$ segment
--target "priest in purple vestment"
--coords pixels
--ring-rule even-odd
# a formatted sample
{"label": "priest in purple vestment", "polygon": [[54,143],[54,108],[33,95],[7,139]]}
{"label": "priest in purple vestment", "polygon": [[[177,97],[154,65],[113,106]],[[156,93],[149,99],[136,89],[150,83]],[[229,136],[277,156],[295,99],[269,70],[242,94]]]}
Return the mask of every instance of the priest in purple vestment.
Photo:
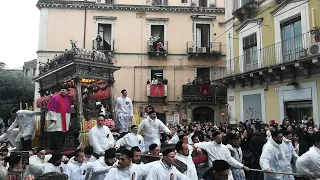
{"label": "priest in purple vestment", "polygon": [[70,120],[70,110],[71,106],[70,102],[68,89],[61,89],[60,93],[56,94],[58,95],[53,96],[48,105],[48,110],[46,119],[49,121],[49,127],[47,128],[47,132],[50,132],[50,148],[55,151],[62,150],[65,140],[65,135],[68,130],[69,130]]}

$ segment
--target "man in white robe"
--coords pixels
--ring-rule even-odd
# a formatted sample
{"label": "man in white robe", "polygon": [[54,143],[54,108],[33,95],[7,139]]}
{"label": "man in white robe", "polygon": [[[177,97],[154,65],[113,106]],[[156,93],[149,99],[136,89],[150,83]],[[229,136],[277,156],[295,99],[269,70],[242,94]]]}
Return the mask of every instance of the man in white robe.
{"label": "man in white robe", "polygon": [[297,159],[296,166],[297,173],[308,176],[315,176],[320,177],[320,136],[319,132],[315,134],[314,139],[314,146],[310,147],[310,148],[307,152],[303,154]]}
{"label": "man in white robe", "polygon": [[133,105],[131,99],[127,97],[127,92],[124,88],[121,92],[122,96],[117,98],[116,100],[116,104],[115,109],[117,113],[117,118],[118,128],[120,128],[120,131],[119,131],[122,135],[123,136],[129,131],[131,120],[132,122],[133,114]]}
{"label": "man in white robe", "polygon": [[138,133],[138,127],[136,125],[132,125],[131,128],[131,133],[126,134],[126,135],[118,140],[115,147],[118,149],[123,146],[127,147],[126,148],[126,149],[131,150],[132,147],[138,146],[142,152],[144,152],[146,151],[145,148],[144,138],[139,134]]}
{"label": "man in white robe", "polygon": [[188,144],[185,143],[181,141],[177,142],[177,143],[175,147],[176,152],[177,150],[177,155],[176,153],[175,158],[179,160],[187,165],[187,170],[185,174],[192,180],[198,180],[198,177],[195,165],[189,152]]}
{"label": "man in white robe", "polygon": [[133,154],[130,150],[124,149],[120,152],[120,157],[118,162],[116,164],[116,168],[112,168],[106,175],[106,176],[104,180],[139,180],[146,176],[148,172],[152,167],[152,163],[147,164],[139,165],[132,163]]}
{"label": "man in white robe", "polygon": [[[287,168],[286,172],[293,172],[293,166],[295,166],[295,163],[297,159],[299,157],[295,151],[295,150],[292,143],[293,135],[292,131],[285,131],[283,134],[283,145],[286,157]],[[292,175],[291,175],[286,179],[290,180],[294,180],[294,176]],[[294,163],[292,163],[293,161]]]}
{"label": "man in white robe", "polygon": [[79,149],[75,151],[75,156],[69,160],[64,173],[70,177],[67,179],[72,180],[85,180],[90,171],[89,169],[89,165],[86,163],[84,163],[84,159],[85,155],[84,156],[84,151],[80,149]]}
{"label": "man in white robe", "polygon": [[25,176],[30,175],[34,176],[36,178],[42,174],[45,167],[45,163],[47,163],[52,156],[50,155],[46,155],[46,151],[43,149],[37,149],[35,155],[31,156],[29,159],[29,164],[26,170],[25,175]]}
{"label": "man in white robe", "polygon": [[84,160],[86,162],[94,162],[98,159],[93,155],[94,151],[93,153],[93,147],[91,146],[86,146],[84,150],[85,157]]}
{"label": "man in white robe", "polygon": [[62,162],[63,157],[62,154],[58,151],[57,151],[53,153],[51,158],[49,159],[48,163],[45,163],[45,168],[44,166],[43,174],[51,172],[61,173],[64,174],[66,167],[67,166],[63,163]]}
{"label": "man in white robe", "polygon": [[[7,140],[17,149],[21,149],[22,148],[21,146],[21,142],[19,141],[15,141],[15,140],[20,132],[19,129],[20,128],[15,128],[13,129],[11,130],[13,131],[7,132],[5,133],[0,136],[0,142]],[[0,149],[2,148],[1,146]]]}
{"label": "man in white robe", "polygon": [[177,131],[169,141],[168,143],[171,144],[175,144],[179,141],[180,141],[179,137],[184,134],[182,130],[177,130]]}
{"label": "man in white robe", "polygon": [[[212,167],[212,162],[216,160],[223,160],[229,163],[229,165],[235,168],[238,168],[246,170],[249,168],[245,166],[232,157],[230,152],[226,146],[222,144],[222,135],[221,133],[217,131],[212,134],[213,141],[209,142],[202,142],[194,144],[194,147],[197,148],[197,151],[200,155],[202,151],[202,149],[206,151],[208,155],[208,163],[209,167]],[[233,177],[231,172],[230,170],[228,178],[229,180],[233,180]]]}
{"label": "man in white robe", "polygon": [[150,111],[148,114],[147,118],[145,119],[140,123],[138,132],[144,131],[144,133],[145,147],[149,147],[151,144],[155,143],[159,146],[161,146],[160,137],[160,132],[165,132],[163,133],[169,134],[170,132],[169,128],[165,125],[164,124],[161,120],[157,119],[155,111]]}
{"label": "man in white robe", "polygon": [[286,159],[285,148],[283,144],[283,134],[279,131],[273,131],[271,135],[272,137],[268,139],[267,143],[264,145],[260,159],[260,163],[261,169],[265,172],[264,175],[264,179],[269,180],[287,180],[289,176],[288,175],[278,174],[272,174],[269,172],[274,171],[286,172],[287,170],[287,161]]}
{"label": "man in white robe", "polygon": [[89,178],[89,180],[104,180],[106,175],[112,167],[116,160],[116,149],[114,148],[109,148],[109,149],[105,151],[105,155],[101,157],[96,161],[92,163],[91,162],[92,169],[91,167],[91,172]]}
{"label": "man in white robe", "polygon": [[112,133],[108,127],[104,125],[105,118],[103,115],[99,115],[97,119],[97,124],[89,131],[88,136],[90,145],[92,146],[95,153],[99,155],[104,155],[105,151],[110,148],[114,147],[114,138],[112,134]]}
{"label": "man in white robe", "polygon": [[22,145],[22,150],[27,151],[29,151],[32,147],[32,139],[33,139],[36,128],[36,123],[34,117],[37,115],[41,115],[41,112],[35,112],[27,110],[18,110],[16,113],[16,118],[7,131],[7,133],[11,133],[13,129],[14,129],[18,126],[21,126],[21,131],[16,138],[15,141],[21,141]]}
{"label": "man in white robe", "polygon": [[159,163],[153,165],[153,166],[152,170],[151,168],[147,176],[146,180],[154,180],[158,179],[165,180],[169,179],[170,180],[189,180],[191,179],[187,176],[181,173],[176,167],[172,165],[175,159],[175,152],[171,149],[166,149],[163,153],[163,157],[159,162]]}

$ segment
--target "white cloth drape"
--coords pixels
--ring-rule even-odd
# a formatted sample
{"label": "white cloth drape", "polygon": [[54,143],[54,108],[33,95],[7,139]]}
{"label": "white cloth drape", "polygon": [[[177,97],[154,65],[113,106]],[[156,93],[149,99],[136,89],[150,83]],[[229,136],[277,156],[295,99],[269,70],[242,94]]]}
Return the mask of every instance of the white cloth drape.
{"label": "white cloth drape", "polygon": [[160,27],[156,27],[158,28],[152,28],[151,35],[155,41],[156,40],[159,38],[162,28]]}
{"label": "white cloth drape", "polygon": [[111,47],[111,27],[107,26],[103,27],[103,37],[104,41],[106,41]]}

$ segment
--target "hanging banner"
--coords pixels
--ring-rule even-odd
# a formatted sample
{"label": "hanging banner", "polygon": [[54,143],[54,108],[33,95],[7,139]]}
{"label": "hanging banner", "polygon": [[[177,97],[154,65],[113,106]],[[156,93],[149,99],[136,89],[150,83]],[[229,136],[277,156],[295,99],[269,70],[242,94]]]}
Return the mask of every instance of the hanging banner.
{"label": "hanging banner", "polygon": [[209,84],[202,84],[200,87],[200,93],[202,96],[206,96],[210,95],[210,90],[209,86],[210,88]]}
{"label": "hanging banner", "polygon": [[147,96],[152,97],[166,97],[167,95],[167,85],[161,84],[148,84],[147,87]]}

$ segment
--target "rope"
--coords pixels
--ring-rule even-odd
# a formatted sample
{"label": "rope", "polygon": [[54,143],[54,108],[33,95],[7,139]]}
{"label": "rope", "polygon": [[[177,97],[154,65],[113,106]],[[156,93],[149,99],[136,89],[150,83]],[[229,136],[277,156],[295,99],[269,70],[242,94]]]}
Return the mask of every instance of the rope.
{"label": "rope", "polygon": [[297,174],[299,173],[285,172],[276,171],[264,172],[263,170],[257,169],[253,169],[249,168],[248,171],[262,172],[265,173],[276,174],[291,175],[298,177],[306,177],[311,179],[315,179],[320,178],[319,174],[318,176],[307,175]]}

